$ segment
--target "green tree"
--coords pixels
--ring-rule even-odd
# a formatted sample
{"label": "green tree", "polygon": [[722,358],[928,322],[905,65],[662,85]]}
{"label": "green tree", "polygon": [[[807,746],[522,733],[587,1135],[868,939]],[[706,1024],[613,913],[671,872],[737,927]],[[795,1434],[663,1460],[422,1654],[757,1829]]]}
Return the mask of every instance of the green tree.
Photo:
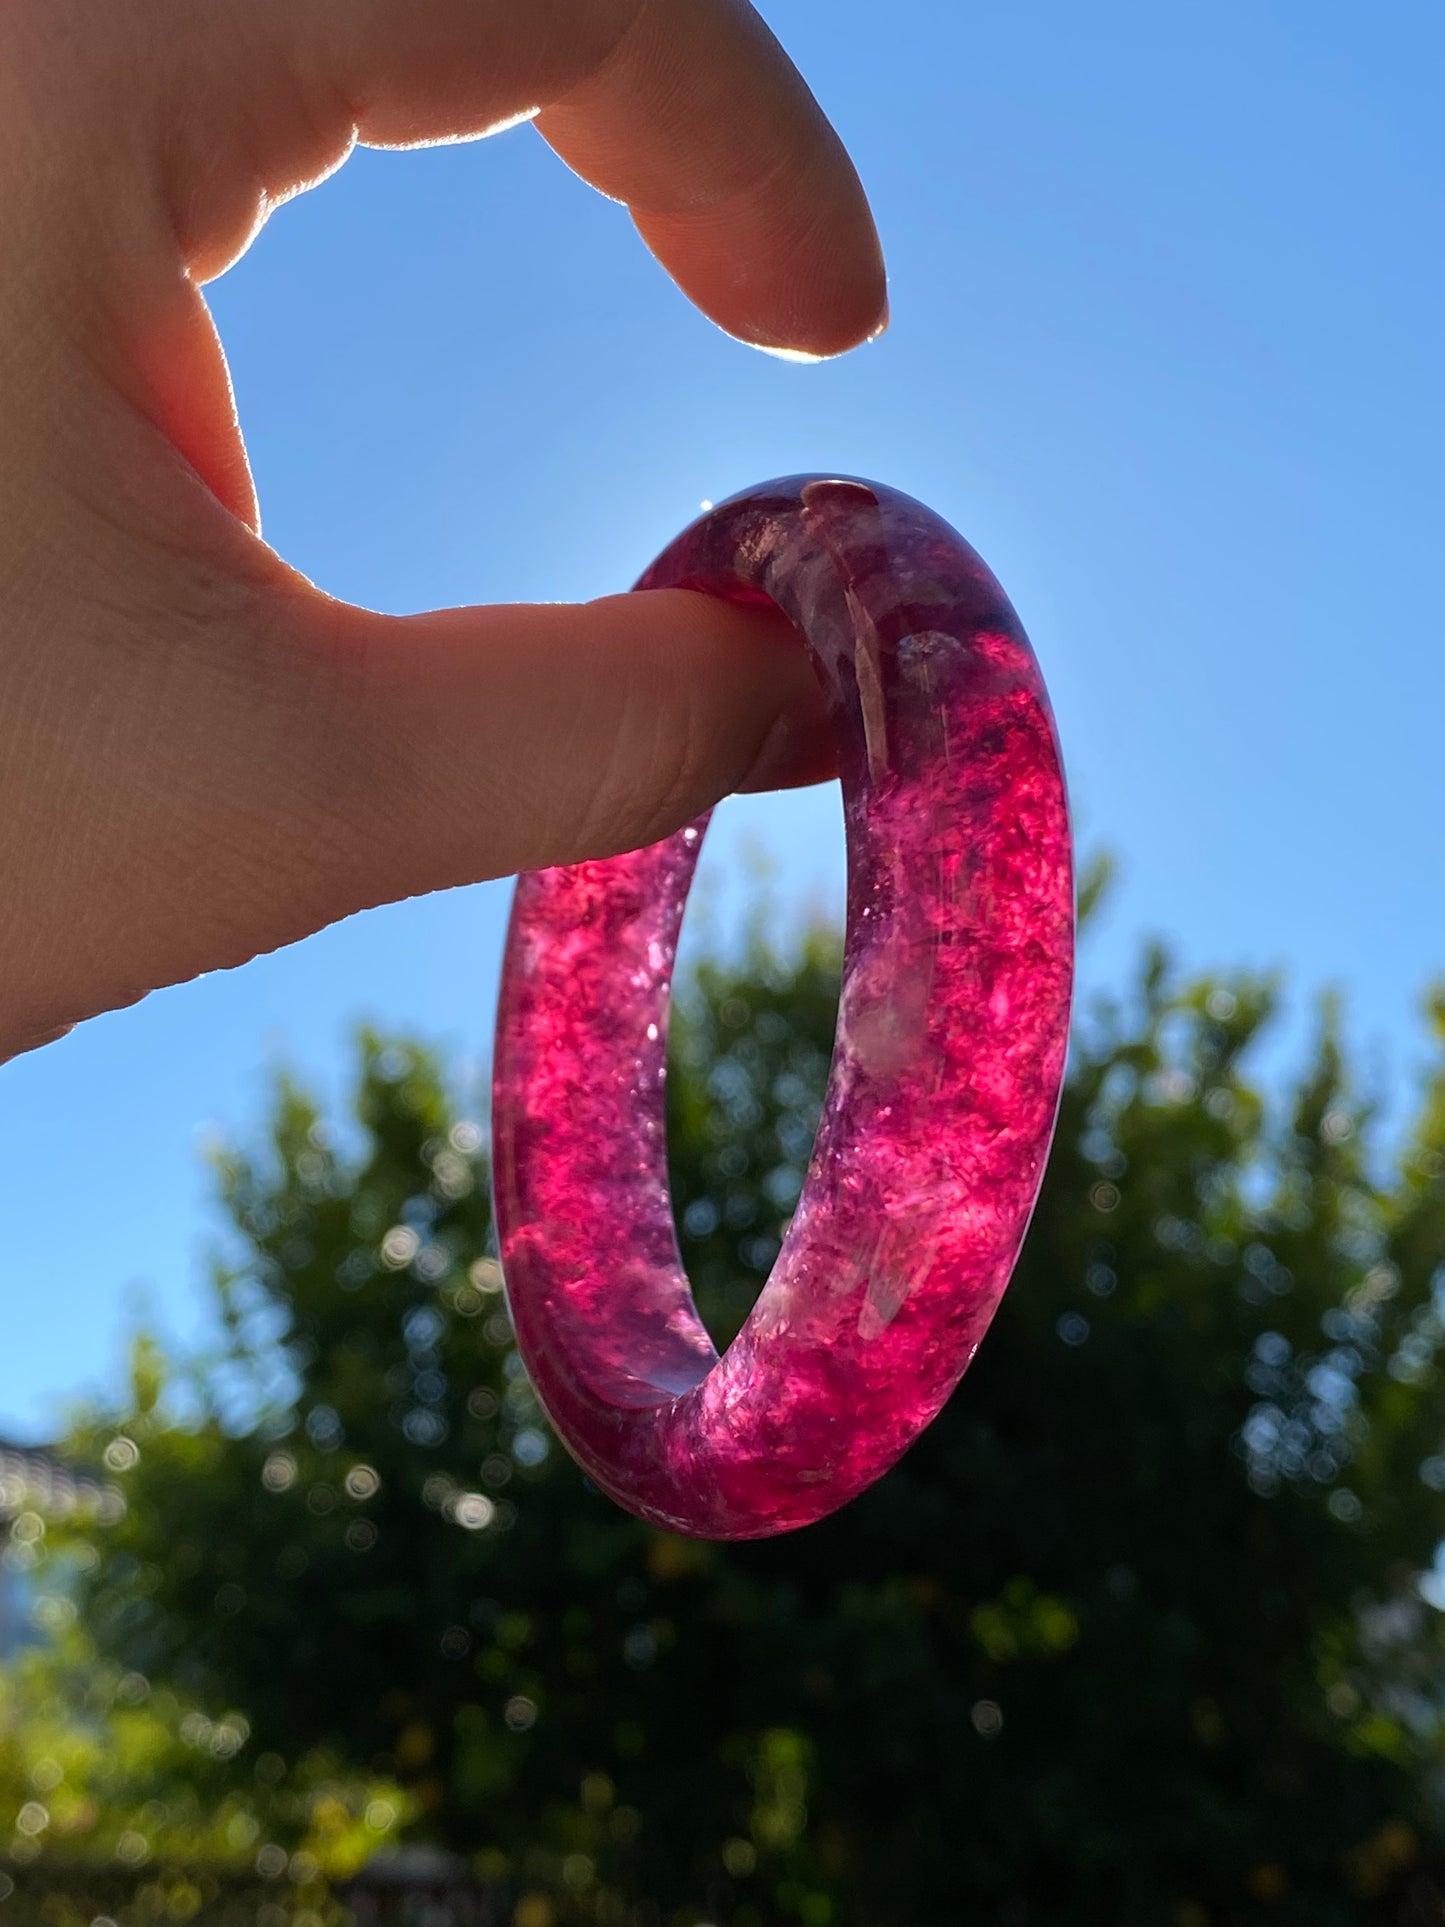
{"label": "green tree", "polygon": [[[6,1828],[0,1900],[17,1898],[6,1917],[43,1920],[47,1927],[86,1927],[96,1917],[138,1909],[141,1918],[184,1920],[223,1893],[253,1890],[252,1913],[267,1906],[278,1927],[303,1912],[330,1927],[341,1918],[328,1890],[353,1875],[398,1834],[410,1804],[398,1788],[312,1749],[290,1765],[275,1754],[251,1752],[244,1774],[234,1765],[250,1738],[249,1721],[234,1711],[214,1719],[168,1686],[98,1657],[65,1589],[41,1592],[35,1606],[49,1637],[11,1658],[0,1672],[0,1817]],[[57,1894],[51,1875],[59,1867],[65,1876]]]}
{"label": "green tree", "polygon": [[[1248,1052],[1273,1015],[1273,988],[1252,978],[1185,982],[1156,954],[1129,997],[1080,1021],[1055,1154],[1016,1280],[963,1388],[893,1474],[831,1521],[778,1542],[718,1549],[648,1531],[596,1494],[551,1439],[514,1354],[488,1241],[484,1143],[423,1049],[364,1038],[351,1149],[295,1086],[282,1087],[266,1155],[218,1165],[241,1249],[215,1281],[229,1336],[222,1356],[169,1367],[148,1353],[130,1404],[77,1426],[73,1451],[114,1464],[128,1504],[77,1594],[101,1653],[251,1722],[237,1772],[261,1750],[290,1762],[316,1747],[408,1787],[418,1828],[512,1887],[522,1927],[720,1922],[726,1927],[956,1927],[956,1923],[1352,1923],[1396,1918],[1442,1848],[1442,1633],[1419,1588],[1445,1530],[1445,1419],[1435,1358],[1445,1324],[1445,1002],[1432,1011],[1438,1065],[1408,1139],[1388,1156],[1326,1012],[1313,1062],[1287,1098],[1269,1102],[1248,1073]],[[672,1055],[670,1139],[682,1247],[713,1330],[725,1340],[766,1272],[802,1176],[832,1041],[836,940],[816,931],[791,952],[705,963],[681,998]]]}

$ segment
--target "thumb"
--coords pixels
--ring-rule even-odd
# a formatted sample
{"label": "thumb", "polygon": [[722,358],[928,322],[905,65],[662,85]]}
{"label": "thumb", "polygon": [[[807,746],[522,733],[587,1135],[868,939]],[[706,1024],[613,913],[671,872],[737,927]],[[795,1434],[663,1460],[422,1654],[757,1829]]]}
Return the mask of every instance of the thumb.
{"label": "thumb", "polygon": [[128,651],[122,678],[110,647],[28,726],[11,715],[30,753],[18,808],[0,842],[25,869],[13,887],[30,912],[4,959],[0,1059],[162,986],[248,961],[362,909],[428,891],[640,846],[669,834],[733,789],[814,781],[831,773],[832,756],[820,689],[801,641],[782,616],[680,589],[638,592],[580,605],[498,606],[390,618],[334,601],[280,568],[260,593],[200,598],[193,629],[162,651]]}
{"label": "thumb", "polygon": [[347,821],[370,820],[370,847],[336,862],[351,907],[416,891],[631,850],[666,836],[730,792],[816,782],[832,772],[832,750],[820,687],[800,638],[781,614],[734,606],[704,594],[670,589],[611,596],[583,605],[532,605],[455,609],[396,619],[333,604],[327,646],[351,665],[335,696],[335,745],[351,795]]}

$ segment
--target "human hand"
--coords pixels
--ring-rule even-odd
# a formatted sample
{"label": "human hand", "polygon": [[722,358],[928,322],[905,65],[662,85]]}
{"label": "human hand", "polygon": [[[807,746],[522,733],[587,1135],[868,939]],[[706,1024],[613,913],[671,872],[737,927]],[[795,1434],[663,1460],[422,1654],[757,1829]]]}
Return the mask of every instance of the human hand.
{"label": "human hand", "polygon": [[532,112],[545,139],[586,180],[629,205],[644,240],[692,300],[731,334],[764,346],[832,355],[876,333],[886,316],[882,262],[864,196],[845,153],[797,74],[745,0],[209,0],[4,0],[0,29],[0,1060],[50,1039],[85,1017],[288,943],[356,910],[432,889],[635,847],[667,834],[728,791],[815,780],[831,762],[813,672],[779,620],[676,590],[570,605],[476,608],[390,618],[327,597],[265,545],[224,361],[200,289],[242,253],[275,205],[334,170],[354,145],[397,146],[482,134]]}

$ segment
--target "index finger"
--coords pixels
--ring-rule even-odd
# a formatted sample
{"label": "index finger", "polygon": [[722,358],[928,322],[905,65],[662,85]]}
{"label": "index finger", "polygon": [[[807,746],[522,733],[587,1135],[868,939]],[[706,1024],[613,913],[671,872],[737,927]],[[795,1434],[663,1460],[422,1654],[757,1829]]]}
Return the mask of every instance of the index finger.
{"label": "index finger", "polygon": [[861,183],[848,154],[796,68],[747,0],[642,0],[631,25],[596,69],[538,116],[539,130],[566,162],[600,191],[627,204],[643,239],[685,293],[727,332],[765,348],[811,356],[835,354],[879,333],[888,321],[885,274],[879,240]]}
{"label": "index finger", "polygon": [[[272,207],[331,172],[356,140],[386,147],[465,139],[529,117],[571,167],[605,194],[627,203],[647,244],[690,298],[728,332],[767,348],[816,356],[840,352],[881,330],[887,315],[883,261],[866,197],[847,153],[798,72],[747,0],[346,0],[219,0],[199,10],[184,0],[140,0],[107,12],[35,1],[5,18],[35,44],[27,73],[34,133],[49,179],[62,125],[87,195],[115,200],[123,267],[134,272],[137,196],[128,164],[138,159],[165,196],[168,235],[198,282],[213,278],[241,254]],[[83,33],[66,15],[84,12]]]}

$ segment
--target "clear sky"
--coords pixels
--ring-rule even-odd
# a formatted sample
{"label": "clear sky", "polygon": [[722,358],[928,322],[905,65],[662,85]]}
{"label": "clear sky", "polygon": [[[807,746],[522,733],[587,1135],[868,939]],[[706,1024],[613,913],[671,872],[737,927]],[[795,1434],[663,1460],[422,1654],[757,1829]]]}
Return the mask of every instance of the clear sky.
{"label": "clear sky", "polygon": [[[1025,619],[1053,690],[1083,841],[1118,853],[1122,882],[1084,963],[1087,983],[1121,981],[1145,932],[1165,933],[1187,964],[1283,966],[1301,1014],[1320,985],[1338,985],[1379,1074],[1403,1091],[1419,1062],[1418,994],[1445,965],[1440,889],[1445,670],[1441,633],[1445,137],[1438,102],[1445,22],[1438,0],[1220,0],[1208,9],[1050,0],[999,8],[938,0],[765,0],[764,11],[849,143],[873,199],[890,265],[894,326],[883,340],[834,365],[792,367],[730,342],[689,309],[635,239],[626,216],[571,177],[527,127],[482,144],[401,155],[360,154],[322,189],[282,210],[212,297],[235,377],[270,540],[328,590],[393,612],[470,601],[585,597],[624,586],[701,503],[776,474],[827,468],[879,478],[930,501],[987,556]],[[0,1431],[43,1436],[63,1395],[110,1375],[136,1284],[175,1333],[196,1331],[202,1253],[215,1232],[196,1146],[203,1131],[254,1131],[270,1066],[288,1060],[334,1091],[357,1017],[425,1034],[478,1065],[488,1043],[508,888],[500,883],[368,914],[278,957],[162,995],[0,1070]],[[837,892],[842,864],[835,798],[818,792],[736,806],[711,859],[727,905],[743,832],[772,849],[783,894]]]}

